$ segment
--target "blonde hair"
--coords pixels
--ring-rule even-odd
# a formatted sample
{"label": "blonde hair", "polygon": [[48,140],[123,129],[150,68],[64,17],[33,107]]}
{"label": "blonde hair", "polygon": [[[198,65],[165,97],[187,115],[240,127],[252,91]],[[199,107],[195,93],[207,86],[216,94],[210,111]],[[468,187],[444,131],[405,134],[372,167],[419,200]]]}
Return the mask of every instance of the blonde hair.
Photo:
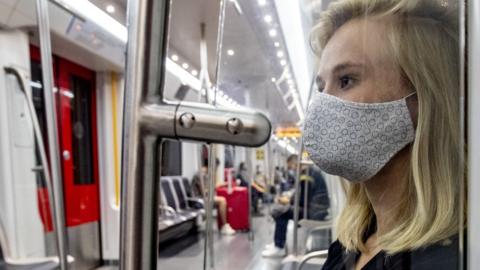
{"label": "blonde hair", "polygon": [[[389,231],[379,236],[378,241],[383,250],[392,253],[419,248],[441,241],[459,232],[459,223],[460,211],[465,211],[465,205],[459,200],[464,181],[462,167],[459,161],[463,150],[460,150],[461,136],[460,129],[459,74],[458,19],[455,6],[445,1],[423,0],[344,0],[332,3],[322,15],[319,24],[313,29],[311,40],[314,50],[320,53],[337,29],[352,19],[384,18],[393,19],[387,26],[387,42],[406,82],[417,92],[418,102],[418,117],[415,138],[412,146],[409,171],[406,175],[407,187],[406,193],[394,218],[394,224]],[[362,183],[348,183],[346,187],[347,199],[345,207],[339,217],[337,228],[339,241],[349,250],[365,251],[364,239],[365,233],[372,220],[374,213]]]}

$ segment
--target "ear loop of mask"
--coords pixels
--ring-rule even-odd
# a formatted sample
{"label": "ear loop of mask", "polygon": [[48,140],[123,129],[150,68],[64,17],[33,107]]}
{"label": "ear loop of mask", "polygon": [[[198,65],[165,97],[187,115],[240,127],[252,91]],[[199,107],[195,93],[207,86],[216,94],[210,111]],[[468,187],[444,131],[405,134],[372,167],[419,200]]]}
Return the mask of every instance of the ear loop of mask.
{"label": "ear loop of mask", "polygon": [[417,92],[415,91],[411,93],[404,97],[403,99],[406,99],[417,94]]}
{"label": "ear loop of mask", "polygon": [[[411,107],[414,106],[418,106],[418,99],[416,100],[408,99],[411,97],[416,95],[417,93],[416,91],[409,94],[403,98],[407,107],[409,113],[410,119],[415,130],[417,128],[418,114],[418,107],[414,108]],[[415,118],[414,116],[415,114]]]}

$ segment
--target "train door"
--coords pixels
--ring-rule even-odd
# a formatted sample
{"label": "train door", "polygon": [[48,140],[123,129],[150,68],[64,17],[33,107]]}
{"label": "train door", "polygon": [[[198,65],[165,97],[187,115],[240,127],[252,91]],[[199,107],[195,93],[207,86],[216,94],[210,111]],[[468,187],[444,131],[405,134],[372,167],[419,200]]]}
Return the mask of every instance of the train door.
{"label": "train door", "polygon": [[[95,78],[94,72],[63,59],[59,59],[57,68],[58,72],[57,83],[58,89],[57,96],[59,129],[65,200],[65,214],[68,230],[70,251],[73,256],[83,261],[85,267],[95,266],[96,262],[100,257],[99,218],[99,192],[96,123]],[[77,257],[84,256],[84,258]]]}
{"label": "train door", "polygon": [[[61,157],[65,212],[65,223],[68,228],[69,248],[69,254],[75,258],[75,269],[90,269],[98,265],[100,261],[100,239],[99,188],[96,121],[95,76],[94,72],[62,58],[54,57],[54,79],[57,90],[57,114]],[[35,67],[40,68],[39,63],[40,58],[37,48],[31,47],[32,67],[32,81],[41,81],[41,72],[35,72]],[[47,232],[51,227],[50,217],[42,213]],[[36,102],[36,111],[43,111],[43,102]]]}

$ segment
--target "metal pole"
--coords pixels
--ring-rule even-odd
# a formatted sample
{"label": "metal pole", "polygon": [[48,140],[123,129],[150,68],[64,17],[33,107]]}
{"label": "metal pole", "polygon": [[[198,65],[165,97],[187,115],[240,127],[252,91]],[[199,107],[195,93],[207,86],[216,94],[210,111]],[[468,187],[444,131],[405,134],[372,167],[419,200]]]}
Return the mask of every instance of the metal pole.
{"label": "metal pole", "polygon": [[47,134],[50,158],[50,167],[53,190],[53,198],[55,207],[53,208],[55,221],[55,227],[57,235],[57,241],[60,269],[68,269],[67,252],[67,238],[64,215],[63,194],[63,189],[60,162],[60,154],[57,123],[55,98],[53,86],[52,56],[48,8],[48,0],[36,0],[37,17],[39,32],[42,72],[44,97],[45,103],[45,113],[47,125]]}
{"label": "metal pole", "polygon": [[[467,50],[466,38],[467,36],[467,20],[466,5],[467,1],[459,1],[459,8],[458,12],[459,22],[459,56],[460,97],[459,107],[460,115],[460,119],[459,123],[460,127],[459,146],[459,158],[458,163],[460,170],[460,177],[467,175],[465,169],[468,166],[465,166],[465,154],[464,149],[466,149],[466,136],[463,135],[469,132],[465,129],[466,121],[466,112],[467,114],[465,98],[468,89],[466,89],[466,78],[470,77],[466,66]],[[468,266],[465,258],[467,258],[469,254],[465,254],[465,247],[467,246],[465,242],[465,231],[464,229],[467,212],[463,211],[459,211],[459,236],[458,235],[459,243],[459,265],[458,263],[459,269],[464,269]],[[460,181],[460,192],[459,197],[460,201],[459,203],[463,206],[467,199],[466,187],[470,186],[467,179],[476,179],[466,177],[464,181]],[[480,11],[480,6],[476,5],[476,12]],[[469,28],[475,32],[479,28]],[[478,33],[473,33],[473,37],[478,37]],[[474,17],[479,15],[478,12]],[[475,60],[470,60],[467,62],[474,61]],[[478,55],[472,57],[477,57],[478,60]],[[478,85],[473,84],[474,87]]]}
{"label": "metal pole", "polygon": [[303,137],[300,137],[299,143],[300,143],[296,173],[295,186],[294,207],[294,219],[293,240],[293,252],[294,256],[298,256],[298,229],[299,213],[299,209],[300,187],[300,178],[302,154],[304,149],[303,148]]}
{"label": "metal pole", "polygon": [[[268,167],[269,173],[269,182],[266,187],[267,188],[266,193],[267,194],[269,195],[265,196],[270,199],[271,194],[270,189],[271,191],[271,187],[275,187],[274,179],[275,177],[275,168],[273,160],[272,160],[274,156],[272,152],[271,142],[270,140],[267,144],[267,150],[269,162],[269,169]],[[270,213],[271,213],[271,203],[267,203],[267,212]]]}
{"label": "metal pole", "polygon": [[211,104],[213,103],[212,98],[209,92],[210,80],[208,72],[208,53],[206,39],[205,27],[205,23],[201,23],[200,27],[201,32],[200,49],[200,63],[201,67],[200,71],[201,91],[199,91],[199,101],[201,101],[203,97],[202,95],[203,90],[205,90],[206,103]]}
{"label": "metal pole", "polygon": [[[206,237],[205,242],[204,265],[204,270],[206,270],[208,266],[211,270],[215,269],[214,256],[213,233],[213,217],[214,197],[216,178],[215,180],[216,164],[216,144],[209,144],[208,163],[208,194],[206,208]],[[208,260],[206,259],[208,255]]]}
{"label": "metal pole", "polygon": [[[206,92],[206,99],[209,104],[216,106],[217,100],[217,94],[219,82],[219,73],[220,71],[222,50],[221,49],[223,42],[223,30],[225,14],[225,5],[224,0],[220,0],[220,10],[217,43],[217,54],[218,58],[216,67],[214,95],[213,97],[210,96],[209,91],[209,85],[206,83],[209,82],[207,49],[206,40],[205,24],[201,23],[201,61],[203,73],[204,76],[202,81],[203,87]],[[209,151],[209,191],[207,204],[210,204],[210,218],[207,212],[207,221],[206,248],[207,246],[209,251],[205,250],[209,255],[209,263],[210,269],[214,269],[215,266],[214,257],[213,232],[212,219],[213,204],[216,180],[215,177],[215,173],[217,168],[216,163],[216,147],[214,144],[210,144]],[[204,261],[204,270],[206,265]]]}
{"label": "metal pole", "polygon": [[[141,103],[148,103],[163,104],[163,91],[165,68],[164,57],[168,42],[167,37],[170,1],[160,0],[138,0],[128,2],[128,37],[125,83],[124,112],[124,123],[122,164],[120,256],[120,269],[136,270],[157,269],[158,233],[158,186],[161,164],[161,137],[152,133],[141,127]],[[173,125],[172,113],[163,110],[162,114],[145,116],[147,120],[154,118],[149,126]],[[162,128],[167,132],[174,133],[173,129]]]}
{"label": "metal pole", "polygon": [[[468,197],[468,217],[467,246],[466,250],[462,245],[459,246],[460,252],[461,263],[463,263],[463,258],[466,254],[467,260],[467,269],[472,270],[477,269],[480,264],[480,212],[477,207],[480,203],[480,181],[478,181],[480,174],[480,166],[476,163],[480,158],[480,120],[478,116],[480,112],[480,94],[479,90],[480,86],[480,76],[478,76],[480,69],[480,2],[476,0],[471,0],[467,2],[468,12],[467,18],[468,18],[467,32],[468,42],[467,47],[468,57],[467,61],[468,65],[467,70],[468,100],[468,112],[467,117],[468,125],[468,139],[467,143],[468,147],[468,166],[464,166],[468,169],[468,193],[462,197]],[[459,243],[462,244],[463,240],[463,229],[459,232]],[[464,217],[460,216],[460,228],[463,228]],[[466,13],[460,13],[461,19]],[[465,54],[460,54],[461,58],[463,58]],[[465,164],[460,164],[461,169]],[[462,3],[460,7],[465,8]],[[464,145],[459,148],[463,150]],[[460,207],[464,204],[462,200]],[[460,79],[465,74],[461,74]],[[464,50],[463,46],[459,47]],[[463,64],[459,67],[463,68]],[[467,254],[464,253],[465,249]]]}
{"label": "metal pole", "polygon": [[305,185],[304,192],[304,197],[303,214],[303,219],[308,219],[308,196],[309,184],[310,184],[307,178],[304,184]]}
{"label": "metal pole", "polygon": [[254,178],[255,173],[253,163],[253,148],[248,148],[247,151],[249,157],[248,157],[250,161],[248,167],[250,172],[248,174],[249,178],[247,182],[248,184],[248,219],[249,225],[250,227],[248,236],[249,236],[248,240],[253,241],[254,239],[254,233],[252,221],[252,195],[251,197],[252,191],[252,182]]}
{"label": "metal pole", "polygon": [[[294,231],[293,236],[294,246],[293,250],[295,256],[298,256],[298,230],[299,208],[299,196],[300,198],[299,190],[300,184],[299,186],[300,176],[300,168],[302,160],[304,149],[304,145],[303,134],[299,139],[299,151],[297,167],[297,173],[296,171],[297,178],[295,184],[295,197],[294,206],[295,204],[294,211]],[[315,83],[315,79],[311,81],[307,102],[310,100],[313,93]],[[315,71],[311,78],[315,78]],[[305,111],[307,111],[309,103],[308,102]]]}
{"label": "metal pole", "polygon": [[217,33],[218,33],[217,37],[216,52],[217,57],[216,70],[214,81],[215,81],[215,90],[213,100],[213,105],[216,105],[217,99],[217,94],[218,88],[220,84],[219,82],[221,77],[220,78],[220,73],[222,70],[222,59],[223,53],[224,53],[222,49],[223,45],[223,37],[225,21],[226,7],[225,0],[220,0],[220,7],[219,20]]}

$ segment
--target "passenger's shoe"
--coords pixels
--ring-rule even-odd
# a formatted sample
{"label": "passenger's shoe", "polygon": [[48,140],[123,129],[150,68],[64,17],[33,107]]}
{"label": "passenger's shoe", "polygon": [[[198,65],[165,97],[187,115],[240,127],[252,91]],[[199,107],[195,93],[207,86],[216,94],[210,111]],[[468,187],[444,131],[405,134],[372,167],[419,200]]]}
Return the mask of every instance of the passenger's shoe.
{"label": "passenger's shoe", "polygon": [[282,257],[286,256],[286,252],[285,248],[272,247],[274,248],[272,249],[267,249],[262,252],[262,256],[264,257],[268,257],[272,258],[277,257]]}
{"label": "passenger's shoe", "polygon": [[237,232],[236,231],[232,229],[230,225],[228,223],[224,225],[221,230],[221,234],[228,235],[233,235]]}
{"label": "passenger's shoe", "polygon": [[265,250],[270,250],[275,248],[276,247],[274,243],[269,243],[271,244],[267,244],[264,249]]}

